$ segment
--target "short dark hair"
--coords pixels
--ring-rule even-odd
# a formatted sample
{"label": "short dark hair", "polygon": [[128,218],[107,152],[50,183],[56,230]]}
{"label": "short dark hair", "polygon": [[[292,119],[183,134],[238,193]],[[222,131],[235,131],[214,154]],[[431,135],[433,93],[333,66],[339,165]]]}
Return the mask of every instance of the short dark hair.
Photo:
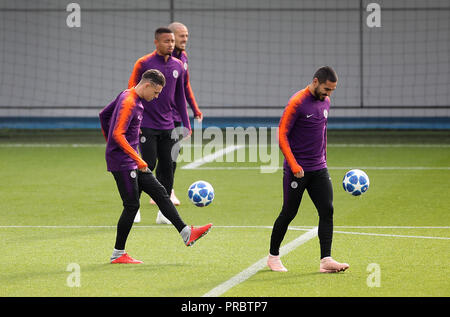
{"label": "short dark hair", "polygon": [[164,87],[166,82],[165,77],[159,70],[155,69],[149,69],[142,74],[141,80],[146,81],[148,81],[154,84],[163,86]]}
{"label": "short dark hair", "polygon": [[154,34],[154,38],[157,39],[158,39],[161,34],[168,33],[173,33],[173,31],[166,27],[160,27],[156,29]]}
{"label": "short dark hair", "polygon": [[325,66],[321,67],[317,70],[316,71],[313,77],[318,79],[319,83],[325,83],[327,80],[331,82],[337,82],[338,77],[334,69],[329,66]]}

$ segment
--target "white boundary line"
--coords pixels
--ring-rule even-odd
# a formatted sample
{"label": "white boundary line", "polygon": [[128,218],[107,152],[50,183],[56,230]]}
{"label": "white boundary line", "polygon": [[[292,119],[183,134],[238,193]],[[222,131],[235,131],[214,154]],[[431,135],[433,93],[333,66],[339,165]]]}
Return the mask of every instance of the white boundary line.
{"label": "white boundary line", "polygon": [[358,235],[376,236],[391,237],[410,238],[429,239],[448,240],[450,240],[450,237],[442,237],[424,236],[420,236],[404,235],[388,234],[368,233],[357,232],[337,231],[333,231],[333,233],[349,234]]}
{"label": "white boundary line", "polygon": [[[56,229],[87,228],[116,228],[118,225],[0,225],[0,227],[5,229],[10,228],[52,228]],[[334,229],[338,228],[345,229],[450,229],[450,226],[334,226]],[[270,229],[274,228],[272,226],[256,225],[218,225],[213,228],[235,228],[239,229],[241,228]],[[134,224],[132,228],[171,228],[171,226],[159,225],[138,225]],[[287,230],[303,230],[307,231],[312,229],[317,226],[289,226]]]}
{"label": "white boundary line", "polygon": [[[267,255],[246,269],[242,271],[228,280],[214,288],[201,297],[217,297],[221,295],[233,287],[243,282],[255,274],[262,269],[266,267],[267,263]],[[280,249],[280,256],[286,255],[290,252],[306,242],[317,236],[317,228],[313,228],[281,248]]]}
{"label": "white boundary line", "polygon": [[221,157],[230,152],[232,152],[245,146],[242,145],[232,145],[217,151],[213,153],[196,160],[193,162],[185,165],[180,168],[183,169],[196,169],[203,164],[211,162],[220,157]]}
{"label": "white boundary line", "polygon": [[[115,225],[104,226],[98,225],[69,225],[65,226],[49,225],[1,225],[0,229],[84,229],[97,229],[101,228],[114,229],[118,227]],[[388,234],[374,233],[333,230],[334,233],[357,235],[376,236],[388,237],[411,238],[429,239],[446,240],[450,240],[450,237],[426,236],[408,235]],[[347,229],[450,229],[450,226],[334,226],[334,228]],[[231,225],[227,226],[223,225],[224,226],[213,226],[216,228],[222,228],[245,229],[249,228],[260,229],[272,229],[272,226],[239,226]],[[317,227],[311,226],[290,226],[287,230],[298,231],[311,231]],[[171,226],[151,225],[134,225],[133,228],[143,229],[148,228],[164,229],[171,228]]]}
{"label": "white boundary line", "polygon": [[[118,225],[0,225],[0,228],[56,228],[60,229],[71,228],[116,228]],[[359,229],[450,229],[450,226],[334,226],[334,228]],[[218,225],[213,228],[244,228],[267,229],[272,229],[272,226],[256,225]],[[134,224],[133,228],[171,228],[171,226],[157,225],[138,225]],[[314,228],[317,226],[289,226],[287,230],[309,230]]]}
{"label": "white boundary line", "polygon": [[334,226],[334,228],[350,228],[359,229],[363,228],[374,229],[450,229],[450,226]]}

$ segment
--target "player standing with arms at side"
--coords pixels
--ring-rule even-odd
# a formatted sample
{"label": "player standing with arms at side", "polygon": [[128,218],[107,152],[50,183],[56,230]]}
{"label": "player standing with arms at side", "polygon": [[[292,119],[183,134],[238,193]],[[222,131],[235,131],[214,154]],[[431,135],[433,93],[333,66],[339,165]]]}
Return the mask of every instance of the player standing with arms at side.
{"label": "player standing with arms at side", "polygon": [[[188,66],[188,57],[185,49],[188,41],[189,33],[187,27],[183,24],[179,22],[173,22],[167,27],[174,33],[175,39],[175,48],[171,56],[177,57],[181,61],[185,70],[184,79],[184,88],[186,100],[190,106],[194,114],[194,118],[201,122],[203,118],[203,115],[199,108],[192,89],[190,82],[190,78]],[[182,122],[181,117],[177,110],[177,108],[173,108],[173,114],[175,129],[181,127]],[[180,205],[180,201],[178,199],[175,194],[174,189],[172,189],[171,198],[172,202],[176,205]],[[176,157],[173,157],[173,173],[175,176],[176,166]],[[159,164],[156,170],[157,177],[160,173]]]}
{"label": "player standing with arms at side", "polygon": [[[173,167],[172,148],[177,140],[171,136],[175,127],[173,117],[173,108],[177,109],[184,127],[185,135],[191,133],[191,128],[187,111],[184,89],[184,74],[185,70],[181,61],[171,56],[175,45],[174,33],[166,27],[156,29],[154,38],[155,51],[138,59],[134,66],[132,73],[129,80],[128,88],[132,87],[136,84],[143,73],[149,69],[156,69],[162,72],[166,79],[166,85],[159,98],[149,102],[143,101],[144,111],[141,129],[140,148],[143,159],[148,163],[150,171],[153,171],[158,163],[159,169],[159,173],[156,174],[158,180],[165,188],[169,195],[172,191],[173,185]],[[155,223],[170,223],[159,210]],[[137,213],[136,223],[140,221],[140,213]]]}
{"label": "player standing with arms at side", "polygon": [[118,222],[116,240],[113,253],[110,259],[111,263],[126,263],[137,264],[143,262],[130,257],[125,251],[125,245],[135,217],[140,205],[140,197],[142,190],[150,195],[156,202],[165,215],[173,224],[180,234],[186,246],[190,246],[210,230],[211,224],[199,228],[187,226],[180,217],[175,207],[170,200],[165,188],[159,183],[148,168],[147,163],[139,156],[137,149],[139,142],[139,134],[144,108],[142,104],[144,100],[148,102],[157,97],[161,92],[165,83],[165,79],[162,73],[154,69],[144,72],[139,82],[136,86],[126,90],[119,94],[116,99],[103,109],[99,114],[102,131],[107,142],[105,156],[107,164],[107,170],[113,174],[122,200],[124,208]]}
{"label": "player standing with arms at side", "polygon": [[270,244],[270,251],[267,264],[272,271],[287,272],[280,259],[279,249],[289,224],[297,214],[305,188],[318,211],[319,217],[318,235],[320,244],[320,262],[319,271],[329,273],[344,271],[350,266],[345,263],[339,263],[331,258],[331,250],[333,230],[333,192],[331,180],[327,169],[326,158],[327,132],[327,119],[330,106],[330,96],[336,88],[338,79],[334,70],[327,65],[318,69],[313,76],[313,81],[305,88],[292,96],[285,109],[279,124],[279,146],[285,158],[284,163],[283,186],[283,204],[282,209],[273,226]]}
{"label": "player standing with arms at side", "polygon": [[[189,32],[186,26],[179,22],[173,22],[167,27],[174,33],[175,39],[175,48],[172,55],[180,60],[183,64],[185,71],[184,84],[186,101],[190,106],[193,112],[195,118],[201,122],[203,119],[203,115],[199,108],[190,83],[190,76],[188,66],[188,57],[186,52],[186,48],[189,36]],[[174,107],[174,118],[175,124],[179,126],[182,120],[180,115]]]}

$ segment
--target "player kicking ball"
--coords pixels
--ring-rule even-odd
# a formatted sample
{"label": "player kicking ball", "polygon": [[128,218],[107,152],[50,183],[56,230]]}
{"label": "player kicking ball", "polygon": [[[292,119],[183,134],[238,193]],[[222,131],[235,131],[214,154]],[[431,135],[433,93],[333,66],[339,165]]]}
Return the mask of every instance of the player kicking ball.
{"label": "player kicking ball", "polygon": [[114,250],[110,259],[111,263],[123,263],[136,264],[144,262],[134,259],[125,252],[126,241],[133,224],[134,219],[140,206],[140,197],[142,190],[152,197],[166,218],[170,220],[181,236],[186,246],[191,246],[211,229],[212,224],[199,227],[187,226],[181,218],[165,189],[152,174],[146,162],[142,160],[137,151],[139,140],[139,133],[143,110],[142,100],[150,101],[159,95],[165,84],[165,77],[159,70],[151,69],[143,73],[139,84],[120,93],[114,101],[103,109],[99,114],[102,131],[107,142],[105,156],[107,164],[107,168],[113,175],[122,200],[124,208],[118,222]]}
{"label": "player kicking ball", "polygon": [[267,264],[272,271],[287,272],[280,259],[279,252],[280,245],[283,240],[289,224],[297,214],[305,188],[318,211],[319,218],[318,235],[321,253],[319,271],[325,273],[333,273],[343,271],[349,268],[349,264],[336,262],[331,256],[331,250],[333,230],[333,192],[331,180],[327,169],[326,156],[327,134],[327,119],[330,106],[330,96],[337,86],[337,75],[331,67],[326,66],[318,69],[314,75],[313,80],[307,87],[293,95],[289,101],[280,120],[279,129],[279,142],[280,148],[285,158],[284,163],[283,186],[283,202],[282,209],[273,226],[270,244],[270,251]]}

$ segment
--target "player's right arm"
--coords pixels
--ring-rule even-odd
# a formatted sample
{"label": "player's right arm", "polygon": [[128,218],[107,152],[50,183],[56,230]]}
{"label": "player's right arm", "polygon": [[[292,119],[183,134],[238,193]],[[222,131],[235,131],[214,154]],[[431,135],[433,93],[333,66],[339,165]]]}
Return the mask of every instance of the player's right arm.
{"label": "player's right arm", "polygon": [[301,106],[301,94],[297,93],[290,99],[280,120],[279,127],[279,145],[282,152],[285,157],[288,164],[293,174],[297,177],[303,177],[303,169],[298,163],[293,154],[291,147],[289,143],[288,136],[293,126],[293,125],[299,114],[298,108]]}
{"label": "player's right arm", "polygon": [[143,72],[143,67],[142,62],[143,64],[143,58],[141,58],[137,60],[133,68],[131,75],[129,79],[128,85],[128,89],[129,89],[137,85],[139,82],[144,71]]}

